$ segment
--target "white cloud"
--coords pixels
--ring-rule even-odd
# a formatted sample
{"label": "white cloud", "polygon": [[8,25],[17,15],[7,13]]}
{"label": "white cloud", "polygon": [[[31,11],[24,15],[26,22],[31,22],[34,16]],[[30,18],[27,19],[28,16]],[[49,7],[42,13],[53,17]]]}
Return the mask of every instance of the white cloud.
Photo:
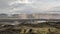
{"label": "white cloud", "polygon": [[[32,11],[36,13],[36,12],[42,12],[43,11],[44,14],[44,11],[50,10],[49,9],[53,8],[53,7],[59,6],[60,4],[59,0],[58,1],[57,0],[51,0],[49,1],[49,0],[31,0],[31,1],[27,1],[27,0],[24,1],[21,1],[21,0],[15,1],[10,3],[10,5],[14,5],[15,4],[16,5],[16,2],[17,4],[22,4],[22,6],[20,5],[21,7],[20,8],[16,8],[15,10],[14,9],[12,11],[24,11],[25,9],[22,9],[28,7],[27,9],[29,9],[29,7],[31,7]],[[25,5],[24,7],[23,5]],[[21,10],[18,9],[21,9]],[[21,7],[23,7],[21,8]],[[51,1],[52,1],[52,2]],[[18,6],[19,7],[19,6]],[[33,9],[32,8],[33,8]]]}
{"label": "white cloud", "polygon": [[[8,0],[4,0],[2,1],[2,0],[0,0],[0,10],[2,10],[0,12],[2,11],[4,12],[5,11],[5,12],[12,12],[12,13],[17,12],[17,11],[24,12],[24,11],[27,11],[27,8],[29,11],[32,11],[32,12],[37,13],[38,12],[39,13],[40,12],[40,13],[43,12],[44,13],[46,12],[47,13],[48,10],[50,10],[52,8],[54,9],[54,7],[57,7],[60,6],[60,0],[9,0],[9,1]],[[49,13],[49,12],[48,13]]]}
{"label": "white cloud", "polygon": [[31,4],[32,2],[27,1],[29,0],[22,0],[24,1],[18,0],[12,2],[8,5],[12,5],[17,3],[24,4]]}

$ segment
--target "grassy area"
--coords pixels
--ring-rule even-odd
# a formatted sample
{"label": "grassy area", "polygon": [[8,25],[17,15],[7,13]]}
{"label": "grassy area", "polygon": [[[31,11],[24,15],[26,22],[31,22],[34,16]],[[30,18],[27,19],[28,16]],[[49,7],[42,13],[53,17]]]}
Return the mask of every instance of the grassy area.
{"label": "grassy area", "polygon": [[[30,33],[39,34],[60,34],[60,29],[50,27],[46,28],[44,26],[44,28],[25,28],[24,30],[22,30],[23,34],[26,33],[25,34],[29,33],[30,34]],[[25,29],[27,30],[25,31],[27,32],[24,32]],[[31,31],[30,32],[30,30],[31,30]],[[20,33],[21,33],[21,32],[20,31]]]}
{"label": "grassy area", "polygon": [[[40,24],[22,24],[15,27],[11,27],[7,29],[2,31],[0,31],[0,34],[60,34],[60,29],[59,28],[60,25],[58,23],[56,24],[55,23],[52,24],[52,23],[40,23]],[[57,28],[56,26],[58,26]],[[58,25],[57,25],[58,24]],[[19,29],[20,28],[20,29]]]}
{"label": "grassy area", "polygon": [[33,28],[35,27],[31,27],[24,26],[24,27],[19,28],[21,29],[8,29],[4,31],[1,31],[0,34],[60,34],[60,29],[54,28],[52,27],[48,27],[44,28],[46,27],[42,28],[35,28],[37,27]]}

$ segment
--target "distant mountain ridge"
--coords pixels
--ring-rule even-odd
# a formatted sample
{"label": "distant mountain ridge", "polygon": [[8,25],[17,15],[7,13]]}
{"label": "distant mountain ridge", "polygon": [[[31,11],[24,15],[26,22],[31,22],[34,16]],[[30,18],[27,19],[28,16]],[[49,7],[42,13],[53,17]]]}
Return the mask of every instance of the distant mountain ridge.
{"label": "distant mountain ridge", "polygon": [[40,19],[60,19],[60,14],[29,14],[23,13],[25,14],[11,14],[10,16],[7,14],[0,14],[0,18],[17,18],[24,19],[33,18],[37,19],[35,18]]}

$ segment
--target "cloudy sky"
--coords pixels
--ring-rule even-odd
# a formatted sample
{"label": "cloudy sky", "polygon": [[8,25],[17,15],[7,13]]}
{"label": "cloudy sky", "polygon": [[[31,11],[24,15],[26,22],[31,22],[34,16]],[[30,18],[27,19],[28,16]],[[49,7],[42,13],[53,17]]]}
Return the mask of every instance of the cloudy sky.
{"label": "cloudy sky", "polygon": [[59,13],[60,11],[60,0],[0,0],[0,13],[7,13],[11,14],[18,13]]}

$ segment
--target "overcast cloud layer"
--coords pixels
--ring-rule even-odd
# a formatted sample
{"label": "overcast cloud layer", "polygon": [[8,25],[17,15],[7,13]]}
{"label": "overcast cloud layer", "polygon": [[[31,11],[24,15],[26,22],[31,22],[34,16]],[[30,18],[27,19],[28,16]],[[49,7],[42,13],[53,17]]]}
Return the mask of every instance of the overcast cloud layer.
{"label": "overcast cloud layer", "polygon": [[17,13],[59,13],[60,11],[60,0],[0,0],[0,13],[8,13],[12,14]]}

